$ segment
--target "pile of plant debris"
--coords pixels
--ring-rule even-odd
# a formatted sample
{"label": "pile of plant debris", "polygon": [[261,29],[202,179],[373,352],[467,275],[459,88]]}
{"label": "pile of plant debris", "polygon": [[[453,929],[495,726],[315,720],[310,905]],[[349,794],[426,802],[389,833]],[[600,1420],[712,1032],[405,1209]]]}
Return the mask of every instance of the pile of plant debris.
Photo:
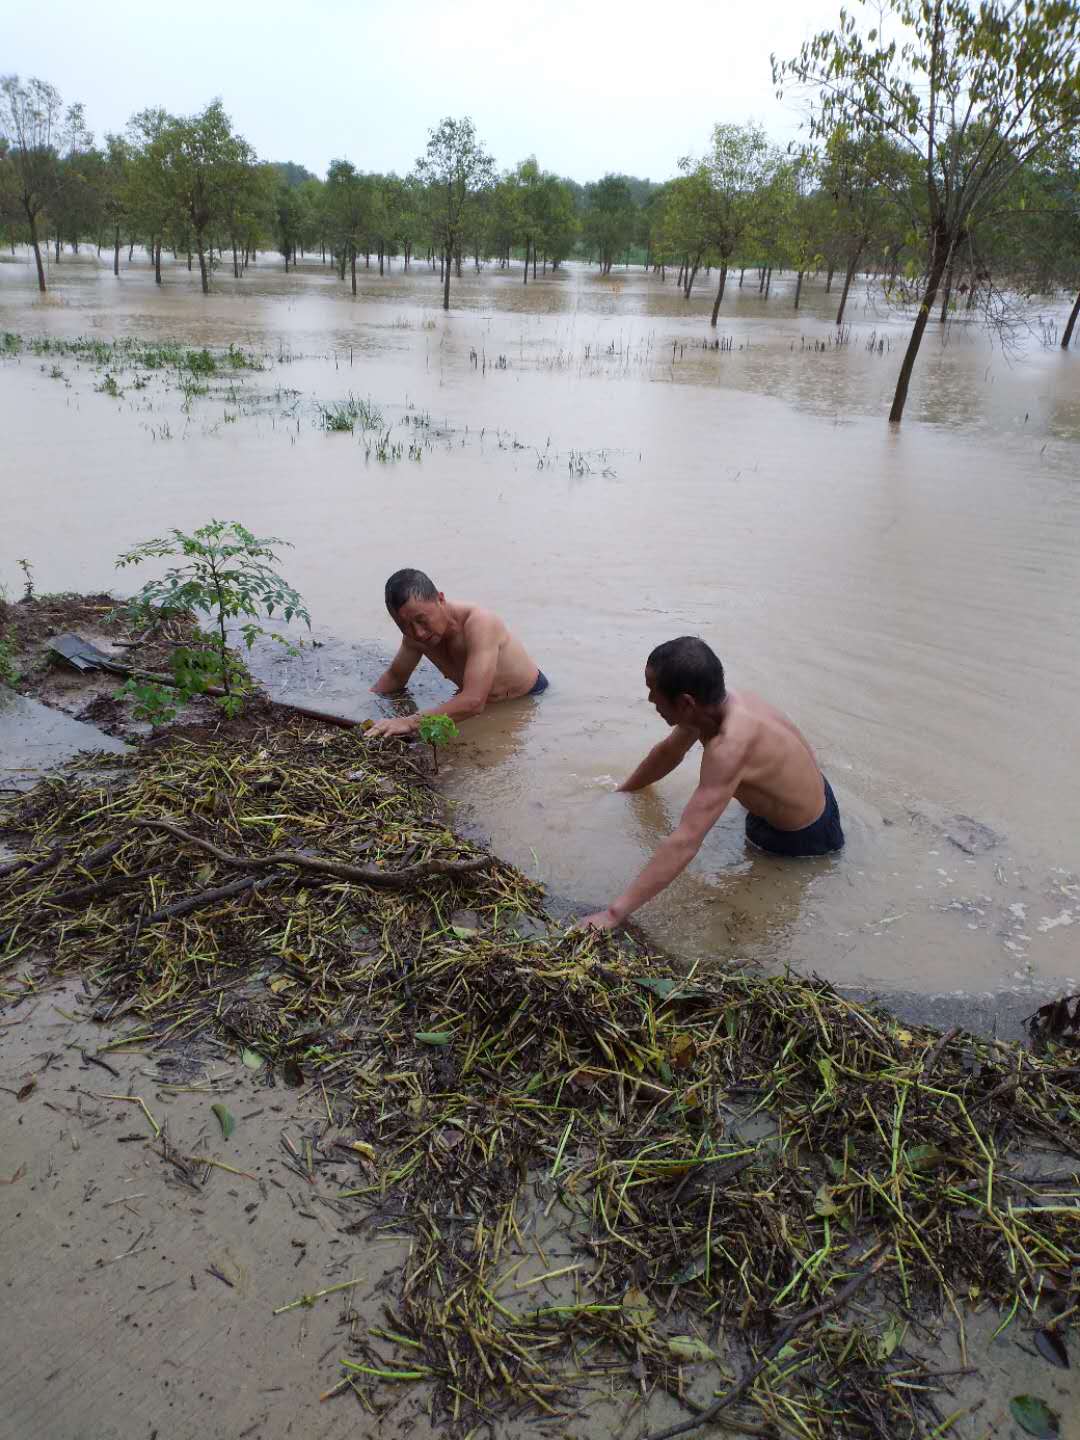
{"label": "pile of plant debris", "polygon": [[[938,1318],[977,1301],[1062,1354],[1080,1303],[1080,1066],[1052,1042],[1042,1052],[913,1027],[847,1000],[818,979],[681,975],[634,943],[547,926],[538,889],[515,870],[452,834],[418,766],[405,754],[309,723],[246,737],[182,730],[123,757],[85,757],[67,774],[0,802],[0,836],[16,857],[0,866],[0,1002],[16,1002],[48,972],[82,970],[100,987],[99,1016],[131,1024],[124,1042],[148,1049],[223,1044],[325,1099],[326,1123],[293,1159],[301,1174],[339,1163],[344,1144],[358,1173],[338,1201],[357,1229],[414,1236],[387,1328],[354,1335],[343,1357],[343,1384],[373,1406],[382,1385],[415,1381],[430,1385],[436,1422],[473,1421],[511,1408],[553,1418],[595,1377],[645,1392],[659,1386],[687,1408],[686,1429],[710,1421],[745,1434],[908,1437],[949,1429],[948,1372],[931,1372],[908,1339],[932,1340]],[[563,1249],[548,1256],[540,1229],[555,1223]]]}

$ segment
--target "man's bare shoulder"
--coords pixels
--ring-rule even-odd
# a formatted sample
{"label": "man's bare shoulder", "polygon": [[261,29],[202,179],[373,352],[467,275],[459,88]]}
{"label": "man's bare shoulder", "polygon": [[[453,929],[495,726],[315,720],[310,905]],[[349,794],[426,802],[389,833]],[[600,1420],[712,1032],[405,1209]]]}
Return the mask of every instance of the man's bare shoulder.
{"label": "man's bare shoulder", "polygon": [[467,638],[503,638],[507,632],[505,624],[496,613],[484,607],[468,602],[461,604],[460,610],[464,630]]}

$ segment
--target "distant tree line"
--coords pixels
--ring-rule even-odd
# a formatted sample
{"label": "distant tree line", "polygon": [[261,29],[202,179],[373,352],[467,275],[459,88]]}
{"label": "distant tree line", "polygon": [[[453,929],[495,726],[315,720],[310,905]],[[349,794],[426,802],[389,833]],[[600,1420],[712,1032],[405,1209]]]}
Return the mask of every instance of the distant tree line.
{"label": "distant tree line", "polygon": [[274,249],[286,268],[316,254],[357,290],[357,268],[423,261],[440,271],[445,308],[464,264],[520,265],[523,284],[574,254],[597,264],[602,275],[635,261],[677,284],[688,301],[703,275],[714,285],[711,323],[715,328],[732,273],[753,269],[759,293],[767,299],[775,270],[793,272],[796,309],[807,273],[824,271],[841,327],[854,277],[868,271],[880,278],[886,298],[919,301],[890,416],[900,420],[915,359],[929,319],[977,309],[999,319],[1005,290],[1050,294],[1067,287],[1076,297],[1061,343],[1069,348],[1080,312],[1080,9],[1069,0],[881,0],[865,24],[843,11],[837,29],[814,36],[792,61],[772,61],[777,93],[795,87],[811,98],[808,144],[780,149],[755,125],[717,124],[705,151],[679,160],[676,176],[661,184],[613,173],[585,186],[543,170],[533,156],[500,175],[468,118],[442,120],[409,175],[364,173],[342,157],[320,179],[296,163],[261,163],[217,99],[196,115],[181,117],[148,108],[96,146],[80,105],[65,107],[55,88],[39,79],[0,78],[0,223],[10,245],[30,243],[42,291],[47,287],[42,247],[111,246],[117,275],[123,247],[145,246],[160,284],[162,249],[198,268],[206,292],[216,264],[229,263],[239,279],[261,250]]}

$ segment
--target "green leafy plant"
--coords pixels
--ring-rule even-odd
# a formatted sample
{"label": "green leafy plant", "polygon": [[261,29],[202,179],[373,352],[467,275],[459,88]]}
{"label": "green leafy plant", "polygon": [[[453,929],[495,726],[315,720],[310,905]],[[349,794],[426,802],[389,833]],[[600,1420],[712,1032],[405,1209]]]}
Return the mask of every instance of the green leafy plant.
{"label": "green leafy plant", "polygon": [[431,715],[420,718],[418,732],[421,740],[431,746],[433,755],[435,772],[438,773],[438,748],[457,738],[459,731],[454,721],[449,715]]}
{"label": "green leafy plant", "polygon": [[17,682],[21,675],[21,670],[15,658],[17,650],[17,636],[13,627],[9,627],[0,634],[0,683],[12,686]]}
{"label": "green leafy plant", "polygon": [[26,558],[20,558],[17,563],[24,576],[24,600],[33,600],[35,596],[35,590],[33,574],[33,564]]}
{"label": "green leafy plant", "polygon": [[117,568],[137,565],[152,559],[178,557],[182,562],[157,579],[149,580],[125,607],[134,624],[152,625],[170,616],[207,616],[210,629],[196,629],[187,644],[176,646],[169,660],[174,684],[168,688],[152,680],[133,677],[117,693],[134,697],[138,714],[157,723],[173,717],[182,703],[215,689],[217,703],[228,717],[239,714],[252,685],[248,671],[227,643],[230,623],[235,622],[247,650],[261,634],[282,644],[292,654],[298,647],[282,635],[264,628],[258,620],[280,613],[286,623],[297,617],[310,626],[310,617],[299,596],[271,567],[278,561],[273,547],[288,544],[275,537],[257,537],[239,523],[214,521],[190,534],[174,528],[167,536],[146,541],[118,557]]}

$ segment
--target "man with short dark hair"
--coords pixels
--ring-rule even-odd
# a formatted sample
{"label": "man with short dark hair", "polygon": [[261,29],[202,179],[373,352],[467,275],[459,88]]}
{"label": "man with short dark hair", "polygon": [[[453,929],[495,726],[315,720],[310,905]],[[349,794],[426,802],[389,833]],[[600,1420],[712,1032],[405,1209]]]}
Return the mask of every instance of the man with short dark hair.
{"label": "man with short dark hair", "polygon": [[415,734],[424,715],[447,715],[458,721],[480,713],[488,703],[544,693],[549,681],[497,615],[470,602],[450,602],[423,571],[402,568],[385,582],[385,603],[403,638],[392,664],[371,688],[375,694],[389,694],[402,690],[421,659],[428,658],[458,689],[457,694],[445,703],[415,715],[379,721],[370,733],[380,736]]}
{"label": "man with short dark hair", "polygon": [[789,719],[755,695],[727,691],[722,663],[708,645],[698,637],[681,637],[656,647],[648,658],[644,676],[650,700],[673,732],[654,747],[619,789],[629,793],[659,781],[675,769],[698,740],[703,746],[699,783],[677,826],[633,883],[607,909],[588,916],[581,924],[604,930],[620,924],[674,880],[695,857],[705,837],[733,798],[747,808],[746,836],[758,848],[783,856],[823,855],[843,848],[844,840],[837,803],[807,741]]}

